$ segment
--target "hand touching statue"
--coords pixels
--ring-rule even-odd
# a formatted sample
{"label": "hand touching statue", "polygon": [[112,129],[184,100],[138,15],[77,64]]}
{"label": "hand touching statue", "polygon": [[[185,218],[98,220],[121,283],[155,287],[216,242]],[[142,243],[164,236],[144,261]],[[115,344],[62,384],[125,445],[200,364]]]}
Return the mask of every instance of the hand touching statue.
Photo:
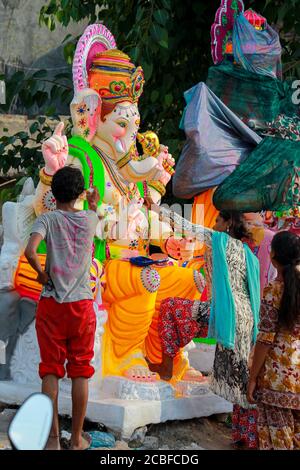
{"label": "hand touching statue", "polygon": [[56,127],[52,136],[48,139],[42,144],[42,151],[45,162],[45,173],[48,175],[54,175],[57,171],[65,166],[68,156],[68,144],[66,136],[62,134],[64,127],[64,123],[60,122]]}

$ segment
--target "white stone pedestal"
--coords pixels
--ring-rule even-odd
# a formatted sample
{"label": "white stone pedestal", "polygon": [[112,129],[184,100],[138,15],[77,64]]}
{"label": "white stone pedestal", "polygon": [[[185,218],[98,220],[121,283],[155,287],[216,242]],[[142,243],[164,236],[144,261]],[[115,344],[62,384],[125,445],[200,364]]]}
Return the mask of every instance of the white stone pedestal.
{"label": "white stone pedestal", "polygon": [[[100,422],[104,424],[111,430],[119,434],[124,439],[129,439],[135,429],[151,423],[155,423],[164,422],[170,420],[182,420],[208,416],[219,413],[226,413],[232,411],[232,405],[226,401],[211,393],[208,389],[205,392],[203,389],[201,395],[195,395],[187,397],[178,398],[174,398],[162,401],[156,400],[123,400],[111,398],[99,400],[90,399],[88,403],[87,414],[87,418],[95,422]],[[1,401],[10,404],[21,404],[30,394],[40,390],[39,385],[19,385],[11,381],[0,381]],[[70,396],[61,391],[59,398],[59,413],[63,415],[71,415],[71,401]]]}
{"label": "white stone pedestal", "polygon": [[[100,357],[99,345],[95,344],[95,353],[94,366],[96,371],[89,384],[89,399],[86,417],[92,421],[103,423],[111,430],[119,434],[123,438],[129,438],[135,429],[148,424],[163,422],[170,420],[182,420],[208,416],[214,414],[232,412],[232,405],[223,399],[210,392],[207,382],[203,383],[188,382],[182,381],[177,384],[175,390],[168,382],[160,381],[145,383],[138,382],[119,377],[106,377],[102,380],[100,367],[96,358]],[[41,382],[38,373],[39,354],[34,321],[25,333],[18,340],[11,362],[11,369],[12,381],[0,381],[0,401],[9,404],[21,404],[31,394],[40,390]],[[192,342],[186,349],[191,365],[201,371],[207,372],[211,370],[214,357],[214,347],[197,343],[195,346]],[[64,379],[60,381],[59,414],[71,415],[71,380]]]}

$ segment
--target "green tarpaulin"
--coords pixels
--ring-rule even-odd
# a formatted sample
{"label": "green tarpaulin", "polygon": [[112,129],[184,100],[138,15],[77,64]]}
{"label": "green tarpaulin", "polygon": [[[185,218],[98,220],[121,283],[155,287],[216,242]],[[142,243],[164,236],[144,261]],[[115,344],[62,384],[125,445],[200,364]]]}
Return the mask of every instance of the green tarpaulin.
{"label": "green tarpaulin", "polygon": [[248,157],[218,188],[214,195],[213,203],[218,210],[233,210],[245,212],[257,212],[263,210],[279,211],[284,210],[288,210],[293,207],[300,205],[299,195],[300,173],[300,142],[272,137],[266,137],[251,153]]}
{"label": "green tarpaulin", "polygon": [[227,61],[217,66],[213,66],[209,68],[206,84],[222,101],[228,107],[241,119],[247,123],[250,119],[264,122],[268,121],[272,121],[282,112],[286,115],[292,115],[297,112],[296,106],[292,102],[292,91],[288,83],[272,77],[250,72],[235,64]]}

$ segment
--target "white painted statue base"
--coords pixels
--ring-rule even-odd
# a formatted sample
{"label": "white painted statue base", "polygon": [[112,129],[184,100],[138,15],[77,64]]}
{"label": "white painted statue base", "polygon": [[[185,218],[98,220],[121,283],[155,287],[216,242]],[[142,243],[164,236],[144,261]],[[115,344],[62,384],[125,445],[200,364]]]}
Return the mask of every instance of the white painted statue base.
{"label": "white painted statue base", "polygon": [[[170,420],[181,420],[207,416],[214,414],[232,412],[232,405],[223,399],[210,392],[207,384],[198,384],[190,382],[179,382],[175,390],[170,384],[163,381],[152,383],[141,383],[117,377],[108,377],[102,380],[100,371],[101,367],[98,361],[94,360],[94,365],[96,372],[90,383],[89,400],[86,417],[92,421],[102,423],[125,439],[130,437],[136,428],[152,423],[164,422]],[[25,333],[18,340],[11,362],[11,381],[0,381],[0,401],[9,404],[20,404],[32,393],[39,391],[41,382],[38,375],[39,351],[33,322]],[[205,370],[213,364],[214,348],[206,345],[197,344],[195,348],[188,350],[199,370]],[[64,378],[60,383],[59,414],[71,415],[71,401],[70,397],[71,381]],[[100,338],[102,331],[97,331],[95,345],[95,358],[100,357]],[[204,369],[201,366],[201,357],[205,358]]]}
{"label": "white painted statue base", "polygon": [[[182,420],[208,416],[219,413],[227,413],[232,411],[232,405],[208,391],[207,394],[196,396],[170,399],[162,401],[156,400],[125,400],[110,398],[99,400],[89,399],[86,417],[94,422],[100,422],[104,424],[111,430],[117,433],[124,439],[129,439],[135,429],[151,423],[156,423],[165,422],[169,420]],[[39,385],[24,385],[21,387],[11,381],[0,381],[0,397],[1,401],[9,404],[21,404],[30,394],[39,390]],[[71,415],[71,403],[70,396],[61,391],[59,398],[59,413],[63,415]]]}

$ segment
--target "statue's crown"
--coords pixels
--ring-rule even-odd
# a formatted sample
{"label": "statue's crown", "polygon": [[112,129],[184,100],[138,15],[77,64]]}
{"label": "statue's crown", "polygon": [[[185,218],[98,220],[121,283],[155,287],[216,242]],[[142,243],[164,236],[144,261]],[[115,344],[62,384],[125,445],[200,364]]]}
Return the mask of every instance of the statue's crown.
{"label": "statue's crown", "polygon": [[123,101],[129,101],[133,103],[137,102],[143,91],[144,79],[143,71],[141,67],[137,67],[130,61],[130,57],[117,49],[112,49],[97,53],[93,59],[88,75],[89,83],[89,87],[97,91],[104,102],[117,103]]}
{"label": "statue's crown", "polygon": [[254,28],[261,31],[261,30],[265,29],[267,22],[266,18],[257,13],[252,9],[251,8],[246,11],[245,11],[244,15],[245,17]]}

